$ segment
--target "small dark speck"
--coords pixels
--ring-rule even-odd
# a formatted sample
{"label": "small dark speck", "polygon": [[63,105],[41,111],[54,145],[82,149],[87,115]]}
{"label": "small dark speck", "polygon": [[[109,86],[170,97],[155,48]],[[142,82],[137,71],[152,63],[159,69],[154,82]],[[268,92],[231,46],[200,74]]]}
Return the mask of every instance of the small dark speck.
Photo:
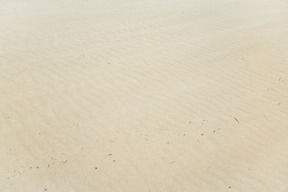
{"label": "small dark speck", "polygon": [[113,162],[116,162],[114,159]]}
{"label": "small dark speck", "polygon": [[38,166],[35,168],[38,169],[40,167]]}
{"label": "small dark speck", "polygon": [[235,121],[239,123],[240,123],[236,117],[234,117]]}
{"label": "small dark speck", "polygon": [[68,160],[64,160],[66,161],[62,161],[62,163],[67,163]]}
{"label": "small dark speck", "polygon": [[229,186],[229,189],[231,189],[231,186]]}
{"label": "small dark speck", "polygon": [[203,134],[202,132],[201,136],[205,135]]}

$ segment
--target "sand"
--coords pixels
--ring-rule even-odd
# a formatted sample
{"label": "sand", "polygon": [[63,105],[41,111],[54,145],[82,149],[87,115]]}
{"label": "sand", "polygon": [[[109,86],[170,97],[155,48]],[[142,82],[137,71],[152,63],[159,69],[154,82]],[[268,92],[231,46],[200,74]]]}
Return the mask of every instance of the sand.
{"label": "sand", "polygon": [[288,15],[288,4],[286,0],[188,0],[50,0],[0,0],[0,192],[39,192],[43,191],[60,192],[113,192],[117,191],[134,192],[163,191],[208,192],[239,191],[288,192]]}

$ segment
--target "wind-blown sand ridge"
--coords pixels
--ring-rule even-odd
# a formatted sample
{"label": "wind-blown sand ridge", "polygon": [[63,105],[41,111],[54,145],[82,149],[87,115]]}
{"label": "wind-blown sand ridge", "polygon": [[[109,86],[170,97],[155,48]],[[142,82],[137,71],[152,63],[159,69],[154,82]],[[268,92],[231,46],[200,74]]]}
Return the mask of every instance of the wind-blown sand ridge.
{"label": "wind-blown sand ridge", "polygon": [[288,3],[283,0],[228,1],[146,0],[72,1],[1,0],[0,6],[0,191],[60,191],[214,191],[288,191],[288,85]]}

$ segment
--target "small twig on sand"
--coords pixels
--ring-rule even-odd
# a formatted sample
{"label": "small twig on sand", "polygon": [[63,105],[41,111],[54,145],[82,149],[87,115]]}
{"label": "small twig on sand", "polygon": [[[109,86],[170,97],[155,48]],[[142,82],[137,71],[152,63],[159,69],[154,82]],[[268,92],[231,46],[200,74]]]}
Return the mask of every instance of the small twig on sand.
{"label": "small twig on sand", "polygon": [[237,121],[240,125],[240,123],[236,117],[234,117],[235,121]]}

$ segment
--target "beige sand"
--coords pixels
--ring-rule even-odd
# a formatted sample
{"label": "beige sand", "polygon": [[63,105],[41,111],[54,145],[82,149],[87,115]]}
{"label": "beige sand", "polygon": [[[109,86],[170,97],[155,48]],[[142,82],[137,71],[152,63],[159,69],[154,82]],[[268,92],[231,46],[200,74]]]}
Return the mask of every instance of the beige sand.
{"label": "beige sand", "polygon": [[0,0],[0,188],[0,192],[39,192],[43,191],[62,192],[106,192],[183,191],[187,192],[260,191],[275,192],[288,190],[288,22],[288,4],[286,0],[156,0]]}

